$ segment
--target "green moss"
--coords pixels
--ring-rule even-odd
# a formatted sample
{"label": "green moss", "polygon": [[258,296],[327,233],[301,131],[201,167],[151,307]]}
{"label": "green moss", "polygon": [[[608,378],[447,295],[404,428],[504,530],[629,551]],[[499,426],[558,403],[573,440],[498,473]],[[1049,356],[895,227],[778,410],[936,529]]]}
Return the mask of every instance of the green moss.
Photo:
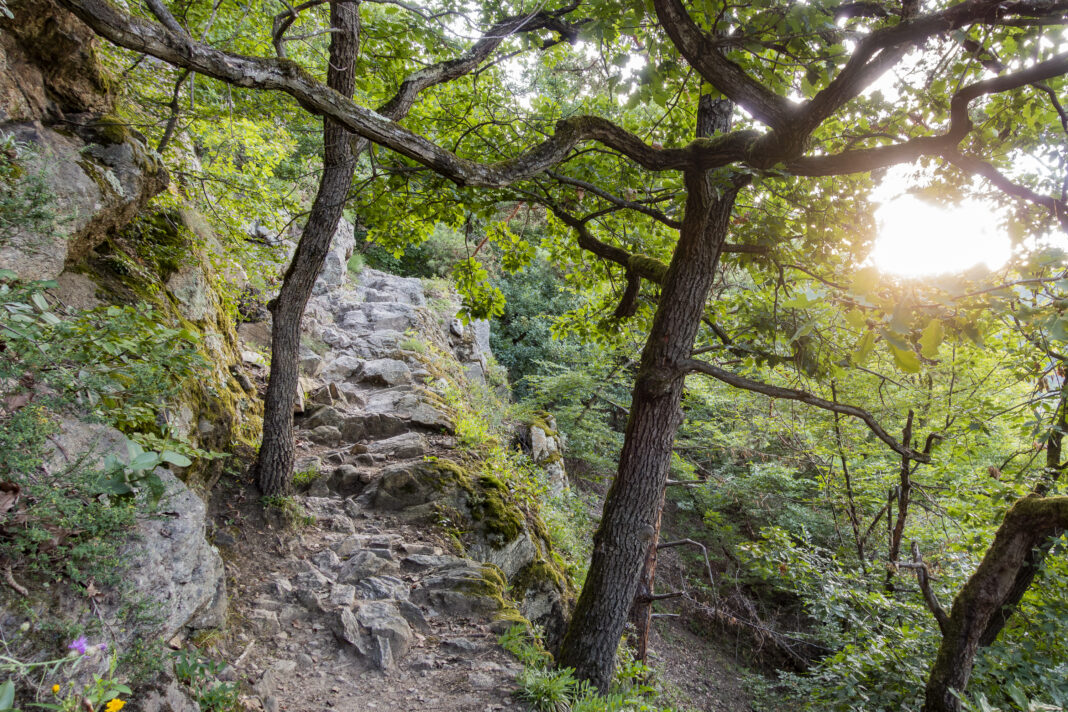
{"label": "green moss", "polygon": [[184,225],[179,214],[170,212],[159,212],[140,216],[124,231],[123,238],[133,246],[138,255],[161,281],[166,281],[173,273],[195,261],[193,234]]}
{"label": "green moss", "polygon": [[514,577],[511,584],[512,590],[521,593],[533,588],[541,588],[543,583],[548,583],[551,587],[566,591],[568,587],[567,579],[559,570],[544,559],[540,558],[523,567]]}
{"label": "green moss", "polygon": [[194,236],[176,212],[158,213],[140,216],[129,228],[99,247],[85,264],[92,278],[117,303],[147,302],[167,321],[198,336],[200,356],[213,368],[204,378],[192,379],[186,384],[174,407],[188,406],[194,428],[201,415],[215,426],[211,434],[197,435],[197,446],[201,449],[234,454],[227,460],[197,459],[184,476],[191,485],[208,482],[239,457],[251,456],[257,448],[262,432],[262,402],[246,394],[229,369],[242,363],[233,320],[219,305],[218,294],[213,296],[213,308],[203,322],[194,322],[185,317],[165,288],[164,281],[173,270],[185,264],[204,262],[197,256]]}
{"label": "green moss", "polygon": [[437,491],[441,491],[451,484],[456,484],[466,491],[471,492],[470,476],[464,468],[455,462],[447,459],[438,459],[427,463],[427,470],[434,476],[430,483]]}
{"label": "green moss", "polygon": [[90,126],[96,137],[110,144],[118,144],[130,142],[133,137],[127,125],[115,117],[109,116],[103,116],[93,121]]}
{"label": "green moss", "polygon": [[479,491],[475,494],[471,503],[472,518],[481,525],[491,542],[497,546],[502,546],[514,540],[523,531],[524,520],[518,507],[511,499],[510,494],[504,484],[498,479],[490,475],[483,475],[478,478]]}
{"label": "green moss", "polygon": [[629,271],[636,273],[657,282],[662,282],[668,268],[666,264],[659,260],[645,255],[635,254],[630,257],[628,267]]}
{"label": "green moss", "polygon": [[558,434],[555,428],[550,427],[548,423],[552,417],[548,412],[539,410],[532,413],[527,425],[532,428],[536,427],[540,429],[545,433],[547,437],[556,437]]}

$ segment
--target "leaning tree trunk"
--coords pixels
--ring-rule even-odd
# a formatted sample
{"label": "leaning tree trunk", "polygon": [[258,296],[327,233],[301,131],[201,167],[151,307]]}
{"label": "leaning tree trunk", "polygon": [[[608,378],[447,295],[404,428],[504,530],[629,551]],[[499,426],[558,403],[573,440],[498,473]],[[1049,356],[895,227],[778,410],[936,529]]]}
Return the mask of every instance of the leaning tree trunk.
{"label": "leaning tree trunk", "polygon": [[726,235],[737,188],[713,188],[707,172],[693,168],[685,174],[687,192],[686,210],[678,244],[663,282],[657,311],[642,355],[616,477],[606,497],[601,523],[596,533],[590,570],[558,655],[559,665],[574,668],[577,676],[605,691],[612,680],[617,648],[639,584],[639,577],[655,534],[664,494],[674,437],[683,417],[680,406],[684,380],[683,362],[689,359]]}
{"label": "leaning tree trunk", "polygon": [[[324,150],[323,171],[318,191],[300,240],[277,297],[270,305],[273,318],[271,367],[265,400],[263,435],[256,465],[257,482],[264,495],[284,494],[291,489],[294,454],[292,430],[294,408],[299,375],[298,366],[301,321],[315,282],[324,262],[341,218],[354,173],[356,162],[350,148],[350,134],[331,118],[324,120]],[[359,26],[358,3],[352,0],[335,0],[331,5],[331,25],[334,30],[331,37],[327,84],[345,96],[352,96],[355,86],[355,64],[359,47]]]}
{"label": "leaning tree trunk", "polygon": [[1033,565],[1033,551],[1068,529],[1068,497],[1046,497],[1032,495],[1018,501],[1008,512],[982,562],[955,598],[943,631],[943,638],[927,684],[923,712],[959,712],[962,704],[956,694],[965,691],[974,663],[974,658],[988,628],[998,618],[1003,607],[1013,599],[1020,574]]}
{"label": "leaning tree trunk", "polygon": [[[636,654],[642,663],[647,663],[648,647],[652,621],[655,582],[663,503],[662,496],[661,507],[657,514],[652,536],[648,544],[643,567],[629,615],[636,628]],[[733,122],[734,103],[726,99],[715,99],[706,93],[699,98],[695,136],[699,138],[710,138],[715,135],[729,132]],[[730,211],[733,205],[733,198],[726,210]]]}

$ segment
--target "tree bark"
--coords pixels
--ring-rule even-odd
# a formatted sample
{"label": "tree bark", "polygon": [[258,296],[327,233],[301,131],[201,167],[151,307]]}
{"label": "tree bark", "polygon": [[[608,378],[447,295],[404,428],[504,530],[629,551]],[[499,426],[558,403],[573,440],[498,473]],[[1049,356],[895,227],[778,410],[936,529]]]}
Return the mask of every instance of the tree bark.
{"label": "tree bark", "polygon": [[[631,607],[630,616],[637,630],[636,650],[638,659],[643,663],[647,662],[649,636],[652,620],[658,545],[662,518],[663,495],[662,494],[660,508],[657,512],[653,532],[647,551],[636,594]],[[699,98],[695,135],[696,138],[710,138],[718,133],[723,134],[730,131],[733,121],[734,103],[725,99],[715,99],[706,93]],[[718,240],[718,253],[722,254],[725,244],[726,234],[718,238],[706,236],[706,239]],[[730,205],[726,207],[729,212],[733,207],[733,198]]]}
{"label": "tree bark", "polygon": [[[286,272],[279,294],[270,305],[273,318],[271,367],[265,401],[263,436],[256,465],[257,484],[265,495],[285,494],[291,490],[294,455],[292,428],[299,373],[298,364],[301,322],[303,314],[341,218],[354,173],[356,162],[350,148],[350,134],[334,119],[324,118],[324,148],[323,171],[317,194],[293,258]],[[353,95],[355,84],[355,63],[359,49],[359,26],[358,3],[351,0],[337,0],[331,3],[331,26],[336,30],[331,36],[327,84],[345,97]]]}
{"label": "tree bark", "polygon": [[954,600],[939,650],[927,683],[923,712],[960,712],[961,701],[954,692],[963,693],[970,677],[976,653],[987,629],[1014,595],[1021,572],[1032,568],[1033,552],[1068,529],[1068,496],[1046,497],[1031,495],[1020,500],[1009,510],[990,547],[976,571],[963,587]]}
{"label": "tree bark", "polygon": [[640,581],[640,575],[650,546],[654,546],[656,529],[663,502],[674,436],[682,420],[681,402],[686,368],[729,226],[729,220],[741,180],[714,186],[707,171],[693,168],[684,174],[687,191],[686,209],[678,244],[662,284],[662,292],[640,363],[617,474],[605,500],[602,520],[594,538],[594,551],[588,575],[558,656],[559,665],[574,668],[577,676],[606,691],[613,677],[617,648]]}
{"label": "tree bark", "polygon": [[[1006,624],[1031,584],[1042,561],[1049,552],[1053,542],[1048,538],[1044,543],[1031,550],[1023,566],[1018,573],[1011,592],[1002,606],[988,624],[986,629],[980,639],[980,646],[984,647],[992,644]],[[1062,385],[1060,398],[1057,407],[1054,426],[1050,430],[1046,445],[1046,464],[1040,481],[1033,490],[1036,495],[1045,496],[1053,485],[1058,481],[1062,468],[1061,460],[1064,434],[1068,429],[1068,381]]]}

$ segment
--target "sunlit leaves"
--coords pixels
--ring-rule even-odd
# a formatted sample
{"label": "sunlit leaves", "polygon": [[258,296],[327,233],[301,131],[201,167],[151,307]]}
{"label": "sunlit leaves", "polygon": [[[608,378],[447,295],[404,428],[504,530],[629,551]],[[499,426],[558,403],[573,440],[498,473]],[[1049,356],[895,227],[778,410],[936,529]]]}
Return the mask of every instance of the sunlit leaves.
{"label": "sunlit leaves", "polygon": [[936,319],[932,319],[925,328],[919,341],[921,348],[921,353],[925,358],[932,359],[937,357],[940,346],[945,336],[945,330],[940,320]]}

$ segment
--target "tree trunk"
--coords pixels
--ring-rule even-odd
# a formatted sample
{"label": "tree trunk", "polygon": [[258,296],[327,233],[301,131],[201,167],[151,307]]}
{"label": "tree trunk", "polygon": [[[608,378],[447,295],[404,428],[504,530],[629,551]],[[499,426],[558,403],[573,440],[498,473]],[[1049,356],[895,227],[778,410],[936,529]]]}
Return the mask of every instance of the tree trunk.
{"label": "tree trunk", "polygon": [[1014,594],[1021,571],[1031,568],[1034,550],[1068,529],[1068,497],[1043,497],[1031,495],[1020,500],[1009,510],[990,547],[976,571],[963,587],[954,600],[938,653],[927,683],[924,712],[959,712],[962,704],[954,692],[964,693],[973,667],[975,656],[985,632]]}
{"label": "tree trunk", "polygon": [[[661,511],[658,511],[635,596],[630,613],[630,617],[637,630],[636,653],[638,658],[643,664],[647,662],[648,645],[652,619],[657,557],[662,517]],[[730,131],[733,121],[734,103],[726,99],[716,99],[707,93],[699,98],[695,135],[698,138],[710,138],[718,133],[722,134]],[[733,198],[727,209],[728,213],[733,207]],[[724,243],[726,235],[719,239],[720,244]],[[661,509],[664,503],[661,497]]]}
{"label": "tree trunk", "polygon": [[617,648],[639,584],[640,575],[650,546],[654,544],[659,514],[662,507],[674,436],[682,420],[681,401],[685,376],[680,364],[689,358],[713,280],[738,188],[720,184],[718,193],[706,171],[690,170],[684,174],[688,195],[679,241],[662,285],[662,291],[638,371],[617,474],[605,500],[602,521],[595,535],[591,567],[558,656],[559,665],[574,668],[578,677],[591,682],[601,691],[607,690],[613,678]]}
{"label": "tree trunk", "polygon": [[[295,253],[285,275],[279,294],[270,305],[273,318],[271,367],[265,401],[263,436],[256,465],[257,483],[264,495],[286,494],[291,488],[294,453],[292,430],[294,408],[299,375],[298,362],[302,316],[342,215],[356,163],[349,146],[351,135],[332,119],[324,119],[324,150],[323,171],[317,194]],[[331,36],[327,84],[345,96],[352,96],[355,85],[355,63],[359,47],[359,26],[358,3],[351,0],[335,0],[331,5],[331,26],[336,29]]]}

